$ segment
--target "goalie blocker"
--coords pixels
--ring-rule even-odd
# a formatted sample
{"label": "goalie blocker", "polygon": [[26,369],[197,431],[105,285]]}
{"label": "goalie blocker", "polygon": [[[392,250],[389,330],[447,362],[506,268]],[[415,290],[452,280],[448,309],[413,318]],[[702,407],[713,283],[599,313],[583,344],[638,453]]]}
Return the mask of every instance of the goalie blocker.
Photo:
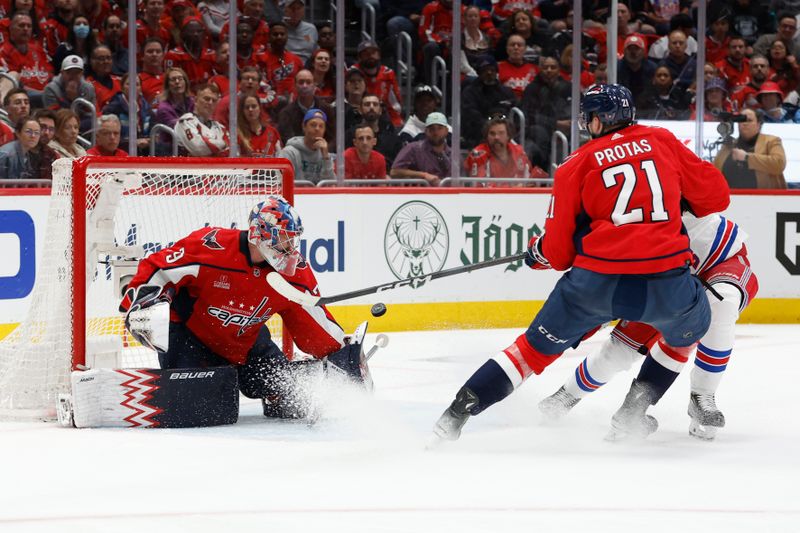
{"label": "goalie blocker", "polygon": [[239,397],[236,368],[229,366],[177,369],[94,369],[86,371],[76,371],[71,374],[71,395],[60,395],[58,405],[59,422],[64,426],[87,427],[152,427],[171,428],[202,427],[232,424],[238,421]]}

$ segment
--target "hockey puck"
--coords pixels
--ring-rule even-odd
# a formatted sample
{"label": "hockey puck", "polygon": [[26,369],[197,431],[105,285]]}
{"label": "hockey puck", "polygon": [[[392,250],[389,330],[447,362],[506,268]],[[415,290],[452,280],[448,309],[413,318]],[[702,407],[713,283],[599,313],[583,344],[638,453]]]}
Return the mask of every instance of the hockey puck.
{"label": "hockey puck", "polygon": [[372,316],[377,317],[383,316],[386,313],[387,309],[386,305],[382,303],[375,303],[371,308],[371,312]]}

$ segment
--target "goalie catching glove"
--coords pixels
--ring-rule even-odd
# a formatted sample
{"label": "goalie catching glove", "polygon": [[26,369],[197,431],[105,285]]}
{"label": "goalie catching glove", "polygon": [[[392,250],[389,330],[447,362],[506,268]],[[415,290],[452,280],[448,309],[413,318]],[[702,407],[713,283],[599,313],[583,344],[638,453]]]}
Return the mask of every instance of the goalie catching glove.
{"label": "goalie catching glove", "polygon": [[158,352],[167,352],[169,345],[169,315],[173,292],[170,290],[162,292],[161,287],[149,285],[143,285],[139,287],[128,289],[126,296],[132,303],[125,317],[125,327],[137,341],[146,347]]}
{"label": "goalie catching glove", "polygon": [[345,376],[349,379],[356,383],[362,384],[366,390],[372,391],[374,386],[369,367],[367,361],[367,357],[363,349],[363,343],[367,330],[368,323],[364,322],[357,327],[353,335],[345,338],[346,345],[341,349],[327,357],[325,361],[326,372],[330,373],[334,372]]}
{"label": "goalie catching glove", "polygon": [[544,270],[552,268],[549,262],[542,253],[542,245],[544,234],[540,235],[535,235],[530,239],[524,260],[527,266],[535,270]]}

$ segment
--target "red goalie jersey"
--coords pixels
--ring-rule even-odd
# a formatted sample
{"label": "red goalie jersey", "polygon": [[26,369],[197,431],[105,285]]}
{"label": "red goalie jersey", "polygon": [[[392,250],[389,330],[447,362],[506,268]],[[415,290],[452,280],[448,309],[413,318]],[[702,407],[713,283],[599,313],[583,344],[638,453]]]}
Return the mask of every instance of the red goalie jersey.
{"label": "red goalie jersey", "polygon": [[[273,270],[267,263],[253,264],[250,259],[246,231],[208,227],[194,232],[169,247],[150,255],[141,261],[136,275],[130,283],[129,289],[151,284],[160,287],[162,292],[174,292],[171,308],[171,322],[183,322],[194,335],[210,349],[235,365],[246,363],[248,352],[256,341],[261,326],[274,314],[279,314],[300,349],[318,358],[327,356],[343,347],[343,330],[323,306],[305,307],[284,299],[267,284],[266,275]],[[317,280],[307,263],[301,263],[292,277],[285,277],[294,286],[318,295]],[[121,304],[121,309],[128,310],[132,303],[127,294]]]}
{"label": "red goalie jersey", "polygon": [[593,140],[578,149],[556,171],[552,201],[543,239],[543,253],[555,269],[562,270],[575,266],[596,272],[610,274],[642,274],[663,272],[687,264],[691,259],[689,240],[681,220],[681,199],[685,200],[697,218],[724,211],[729,203],[729,189],[723,174],[710,163],[700,159],[667,130],[655,127],[632,125]]}

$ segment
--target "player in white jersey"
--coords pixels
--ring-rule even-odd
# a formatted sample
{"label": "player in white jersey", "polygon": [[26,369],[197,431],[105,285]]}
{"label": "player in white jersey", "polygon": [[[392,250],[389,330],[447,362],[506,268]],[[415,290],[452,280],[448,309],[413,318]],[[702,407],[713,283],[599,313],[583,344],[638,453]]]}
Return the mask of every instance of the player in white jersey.
{"label": "player in white jersey", "polygon": [[[691,375],[691,387],[689,409],[691,435],[710,440],[725,423],[724,417],[715,405],[715,394],[732,352],[735,325],[740,313],[756,295],[758,287],[757,279],[750,267],[744,242],[748,237],[735,223],[718,214],[697,218],[688,213],[683,215],[683,222],[688,232],[693,253],[692,271],[709,287],[707,292],[712,312],[711,327],[698,346]],[[656,343],[660,335],[653,327],[642,323],[621,321],[601,348],[582,361],[572,376],[557,392],[541,401],[538,408],[550,419],[557,419],[564,415],[584,397],[609,381],[616,373],[627,369],[642,355],[648,355],[623,404],[612,419],[612,430],[608,438],[612,441],[632,433],[646,436],[657,428],[657,421],[646,413],[646,409],[658,401],[676,378],[688,359],[676,353],[668,353]]]}

